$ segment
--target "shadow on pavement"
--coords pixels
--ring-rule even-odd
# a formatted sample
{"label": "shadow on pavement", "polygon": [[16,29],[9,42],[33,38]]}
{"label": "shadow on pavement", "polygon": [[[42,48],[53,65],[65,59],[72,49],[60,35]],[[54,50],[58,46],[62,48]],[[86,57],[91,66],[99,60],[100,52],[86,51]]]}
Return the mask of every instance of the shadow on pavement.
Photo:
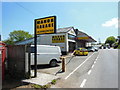
{"label": "shadow on pavement", "polygon": [[[54,67],[50,67],[50,65],[48,64],[44,64],[46,65],[37,65],[37,69],[42,69],[53,68],[61,66],[57,64],[58,65]],[[36,67],[33,65],[32,64],[31,69],[34,69]]]}
{"label": "shadow on pavement", "polygon": [[21,79],[15,78],[13,75],[13,77],[7,74],[6,74],[5,78],[2,83],[2,90],[7,90],[5,89],[9,90],[14,89],[18,87],[23,85],[23,82],[22,84]]}

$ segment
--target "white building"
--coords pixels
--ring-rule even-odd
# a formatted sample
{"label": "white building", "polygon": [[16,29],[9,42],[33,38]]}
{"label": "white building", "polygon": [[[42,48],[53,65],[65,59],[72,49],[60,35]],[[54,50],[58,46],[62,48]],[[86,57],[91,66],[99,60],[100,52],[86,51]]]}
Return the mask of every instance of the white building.
{"label": "white building", "polygon": [[[96,42],[93,38],[89,36],[85,33],[82,32],[77,29],[74,29],[74,27],[67,27],[65,28],[61,28],[57,29],[57,33],[53,34],[48,34],[38,35],[37,40],[37,44],[42,45],[49,45],[60,46],[62,53],[65,54],[68,52],[72,52],[74,50],[79,47],[86,47],[86,45],[87,43]],[[34,44],[34,38],[32,38],[19,42],[17,42],[16,45],[30,44]]]}

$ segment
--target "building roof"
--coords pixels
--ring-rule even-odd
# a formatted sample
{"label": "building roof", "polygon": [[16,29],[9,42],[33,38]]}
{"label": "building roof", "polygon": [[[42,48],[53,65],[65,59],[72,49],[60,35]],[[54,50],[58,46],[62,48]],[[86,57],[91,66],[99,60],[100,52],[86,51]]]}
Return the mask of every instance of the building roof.
{"label": "building roof", "polygon": [[[89,42],[96,42],[96,40],[92,38],[92,37],[87,34],[83,32],[78,30],[77,37],[76,39],[79,40],[79,39],[78,38],[81,37],[84,39],[80,39],[81,40],[83,40]],[[86,37],[87,37],[87,38],[86,39]]]}
{"label": "building roof", "polygon": [[64,33],[68,32],[72,29],[75,29],[72,27],[64,27],[66,28],[61,28],[57,29],[57,33]]}
{"label": "building roof", "polygon": [[[88,37],[88,39],[80,39],[85,41],[88,42],[96,42],[92,37],[83,32],[78,30],[78,34],[77,37],[81,37],[81,35],[86,36],[84,37]],[[56,30],[58,34],[59,33],[67,33],[71,30],[74,30],[76,33],[76,29],[73,29],[75,28],[71,26],[71,27],[60,28]],[[30,38],[23,41],[18,42],[14,43],[17,45],[26,44],[31,44],[29,43],[33,44],[34,42],[34,37],[32,38]],[[77,38],[76,40],[78,40]]]}

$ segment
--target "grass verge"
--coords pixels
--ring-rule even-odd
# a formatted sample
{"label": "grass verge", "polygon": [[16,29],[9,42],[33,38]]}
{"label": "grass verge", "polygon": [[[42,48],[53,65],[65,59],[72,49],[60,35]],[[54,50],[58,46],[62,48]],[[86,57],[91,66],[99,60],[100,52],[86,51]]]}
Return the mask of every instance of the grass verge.
{"label": "grass verge", "polygon": [[31,86],[34,88],[38,89],[41,88],[46,89],[51,87],[51,85],[55,85],[60,78],[56,79],[53,80],[49,83],[45,85],[32,84]]}

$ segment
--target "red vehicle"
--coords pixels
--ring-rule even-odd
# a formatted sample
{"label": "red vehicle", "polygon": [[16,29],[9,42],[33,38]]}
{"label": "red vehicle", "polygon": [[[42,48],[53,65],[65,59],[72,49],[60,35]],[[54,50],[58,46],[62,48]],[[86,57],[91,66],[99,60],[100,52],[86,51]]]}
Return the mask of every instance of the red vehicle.
{"label": "red vehicle", "polygon": [[[2,66],[2,80],[4,80],[4,71],[5,71],[5,58],[6,58],[6,47],[5,47],[6,45],[3,42],[0,42],[0,57],[2,61],[2,65],[0,65],[0,66]],[[1,64],[1,63],[0,64]]]}

